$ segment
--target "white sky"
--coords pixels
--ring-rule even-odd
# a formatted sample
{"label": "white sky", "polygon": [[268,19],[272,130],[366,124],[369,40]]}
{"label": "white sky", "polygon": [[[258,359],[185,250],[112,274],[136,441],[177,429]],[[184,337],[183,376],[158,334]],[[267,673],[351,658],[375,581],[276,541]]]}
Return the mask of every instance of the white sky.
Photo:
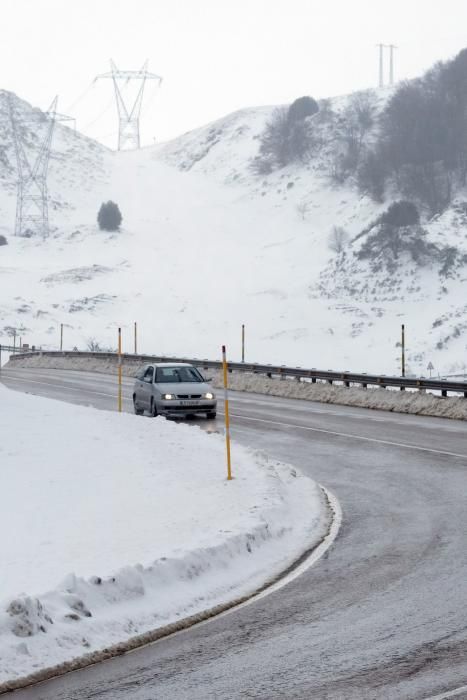
{"label": "white sky", "polygon": [[[159,91],[148,83],[141,125],[143,143],[164,140],[246,106],[286,103],[306,93],[321,98],[377,85],[378,68],[376,42],[393,43],[399,47],[396,53],[396,80],[416,76],[438,60],[451,57],[467,44],[467,0],[285,0],[0,0],[3,32],[0,44],[0,88],[11,90],[34,105],[46,109],[56,93],[60,95],[59,110],[66,113],[98,74],[108,71],[111,56],[120,69],[138,69],[148,57],[150,70],[165,78]],[[114,147],[118,127],[111,80],[96,82],[72,109],[80,130]]]}

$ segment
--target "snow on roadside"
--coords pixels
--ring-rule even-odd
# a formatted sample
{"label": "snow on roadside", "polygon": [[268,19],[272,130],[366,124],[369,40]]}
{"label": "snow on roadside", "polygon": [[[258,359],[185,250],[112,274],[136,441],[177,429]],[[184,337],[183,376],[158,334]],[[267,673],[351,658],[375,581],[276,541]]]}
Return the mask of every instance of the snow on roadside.
{"label": "snow on roadside", "polygon": [[0,402],[9,409],[2,412],[0,423],[0,452],[2,475],[0,602],[0,685],[101,649],[252,592],[292,564],[302,553],[320,541],[329,527],[329,512],[319,485],[290,467],[233,444],[234,481],[226,482],[223,438],[217,434],[207,434],[195,426],[102,411],[14,392],[0,385]]}
{"label": "snow on roadside", "polygon": [[4,349],[1,350],[0,359],[0,366],[4,366],[9,360],[10,356],[10,353],[5,351]]}
{"label": "snow on roadside", "polygon": [[[395,391],[379,388],[370,388],[364,389],[358,386],[348,387],[332,385],[324,382],[314,383],[275,379],[248,373],[229,373],[230,388],[234,390],[328,403],[413,414],[442,417],[461,420],[467,420],[467,400],[463,398],[452,397],[444,398],[419,391]],[[216,373],[212,383],[213,387],[222,387],[221,373]]]}
{"label": "snow on roadside", "polygon": [[[389,389],[373,388],[364,389],[357,386],[347,388],[341,385],[330,385],[326,382],[299,382],[294,379],[281,380],[251,373],[233,372],[229,374],[229,384],[231,389],[241,391],[321,402],[413,414],[467,420],[467,400],[453,396],[444,398],[417,390],[393,391]],[[7,369],[41,367],[45,369],[62,369],[92,371],[110,374],[116,372],[116,358],[105,356],[86,357],[64,356],[58,353],[53,355],[36,355],[16,357],[9,362]],[[141,359],[125,355],[123,362],[123,373],[133,377],[142,365]],[[217,388],[222,387],[222,374],[208,369],[208,376],[213,377],[213,386]],[[148,356],[147,363],[152,360]]]}

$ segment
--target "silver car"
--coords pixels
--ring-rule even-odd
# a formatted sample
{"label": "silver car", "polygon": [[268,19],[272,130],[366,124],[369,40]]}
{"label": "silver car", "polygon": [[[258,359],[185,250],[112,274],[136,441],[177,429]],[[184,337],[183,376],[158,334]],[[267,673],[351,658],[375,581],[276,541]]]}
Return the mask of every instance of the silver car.
{"label": "silver car", "polygon": [[182,363],[152,363],[143,367],[136,376],[133,393],[133,401],[135,413],[140,415],[147,411],[151,416],[164,415],[191,415],[204,412],[208,418],[215,418],[217,403],[215,395],[212,389],[198,370],[193,365]]}

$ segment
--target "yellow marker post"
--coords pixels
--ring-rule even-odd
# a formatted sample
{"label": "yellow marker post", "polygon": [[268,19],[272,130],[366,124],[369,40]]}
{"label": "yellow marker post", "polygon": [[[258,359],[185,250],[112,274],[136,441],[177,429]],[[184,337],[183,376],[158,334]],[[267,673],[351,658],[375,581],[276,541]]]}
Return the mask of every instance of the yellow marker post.
{"label": "yellow marker post", "polygon": [[118,412],[122,412],[122,351],[121,332],[121,328],[118,328]]}
{"label": "yellow marker post", "polygon": [[402,324],[401,329],[401,371],[402,377],[405,377],[405,326],[406,325]]}
{"label": "yellow marker post", "polygon": [[222,346],[223,375],[224,383],[224,399],[225,421],[226,451],[227,449],[227,480],[232,480],[231,465],[230,440],[230,423],[229,414],[228,393],[227,370],[226,351],[226,347]]}
{"label": "yellow marker post", "polygon": [[246,325],[242,324],[242,364],[245,360],[245,326]]}
{"label": "yellow marker post", "polygon": [[137,354],[137,322],[134,322],[134,354]]}

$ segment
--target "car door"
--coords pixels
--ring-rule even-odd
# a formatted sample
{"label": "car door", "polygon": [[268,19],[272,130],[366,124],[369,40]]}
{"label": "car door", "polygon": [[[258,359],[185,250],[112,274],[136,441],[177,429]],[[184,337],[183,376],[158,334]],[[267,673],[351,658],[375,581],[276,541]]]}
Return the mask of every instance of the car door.
{"label": "car door", "polygon": [[152,389],[153,385],[154,375],[154,366],[148,366],[145,371],[143,376],[141,380],[141,384],[138,398],[138,402],[143,409],[149,410],[151,406]]}

